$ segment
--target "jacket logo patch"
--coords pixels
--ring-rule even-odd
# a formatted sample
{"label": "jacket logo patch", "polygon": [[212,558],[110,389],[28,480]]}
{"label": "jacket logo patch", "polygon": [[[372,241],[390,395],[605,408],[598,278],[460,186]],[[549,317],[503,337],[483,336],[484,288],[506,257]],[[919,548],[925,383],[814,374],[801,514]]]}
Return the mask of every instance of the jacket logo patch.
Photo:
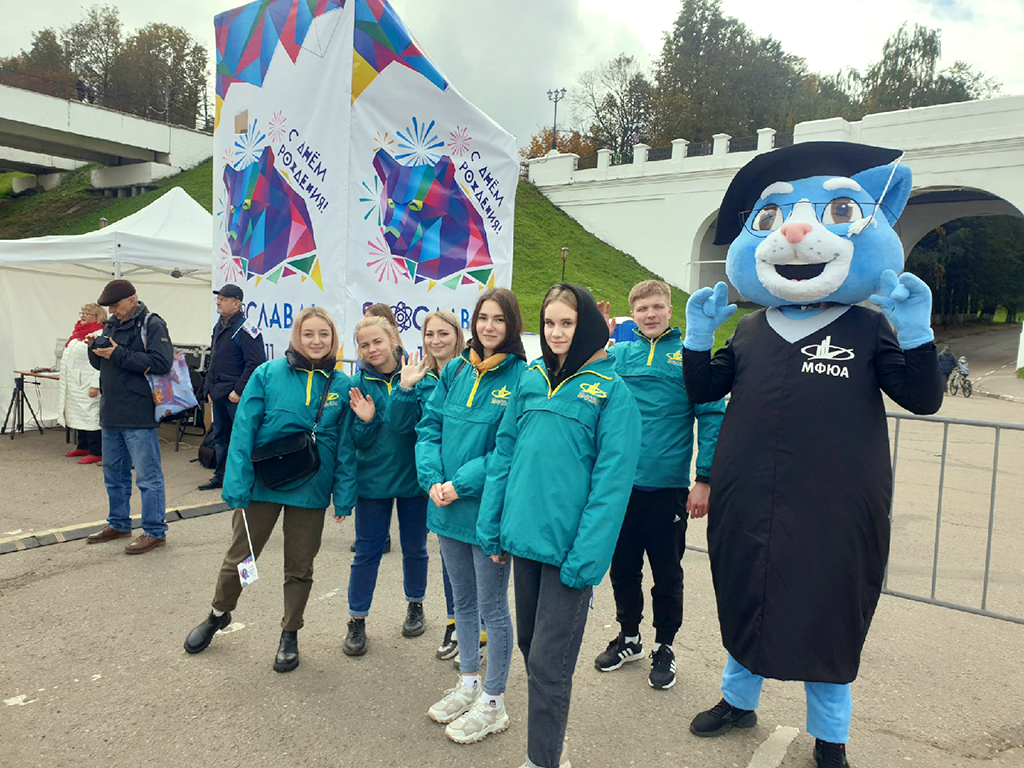
{"label": "jacket logo patch", "polygon": [[335,392],[329,392],[326,400],[325,407],[338,406],[339,404],[340,395]]}
{"label": "jacket logo patch", "polygon": [[508,406],[508,399],[512,393],[504,384],[500,389],[492,391],[492,398],[491,403],[497,405],[504,406]]}
{"label": "jacket logo patch", "polygon": [[855,355],[852,349],[839,347],[832,345],[832,338],[829,334],[818,344],[814,344],[803,347],[800,351],[810,359],[804,361],[800,372],[843,378],[850,378],[848,366],[838,364],[854,359]]}
{"label": "jacket logo patch", "polygon": [[607,397],[607,393],[600,389],[600,382],[596,382],[592,384],[580,384],[581,391],[578,395],[578,398],[583,399],[594,404],[598,404],[598,399],[603,399]]}
{"label": "jacket logo patch", "polygon": [[681,350],[673,353],[666,353],[666,356],[670,364],[682,367],[682,355]]}

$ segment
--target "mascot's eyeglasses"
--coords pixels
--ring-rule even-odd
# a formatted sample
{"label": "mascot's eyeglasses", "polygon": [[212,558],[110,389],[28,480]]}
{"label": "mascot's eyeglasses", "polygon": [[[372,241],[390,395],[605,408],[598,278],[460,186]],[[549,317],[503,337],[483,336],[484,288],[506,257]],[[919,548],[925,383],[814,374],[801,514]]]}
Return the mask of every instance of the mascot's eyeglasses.
{"label": "mascot's eyeglasses", "polygon": [[739,214],[743,227],[754,236],[765,237],[778,230],[789,220],[796,206],[813,206],[817,220],[826,226],[835,226],[852,223],[867,217],[874,217],[879,209],[886,210],[882,204],[861,204],[847,197],[842,197],[824,202],[813,202],[804,200],[779,204],[769,203],[759,209],[746,211]]}

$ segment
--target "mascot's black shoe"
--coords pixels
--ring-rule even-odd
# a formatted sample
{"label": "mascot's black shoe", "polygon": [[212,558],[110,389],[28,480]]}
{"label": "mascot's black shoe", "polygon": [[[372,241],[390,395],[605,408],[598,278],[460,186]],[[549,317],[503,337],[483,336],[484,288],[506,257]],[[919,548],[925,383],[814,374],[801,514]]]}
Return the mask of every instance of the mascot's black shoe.
{"label": "mascot's black shoe", "polygon": [[199,653],[207,648],[217,631],[224,629],[231,623],[231,612],[226,612],[220,617],[215,616],[212,611],[207,618],[190,632],[185,639],[184,646],[185,651],[191,654]]}
{"label": "mascot's black shoe", "polygon": [[814,757],[817,768],[848,768],[849,764],[846,757],[845,744],[826,742],[816,738],[814,753]]}
{"label": "mascot's black shoe", "polygon": [[723,698],[717,705],[709,710],[699,713],[690,724],[690,732],[699,737],[711,737],[718,736],[727,732],[733,728],[751,728],[756,724],[757,720],[756,712],[752,710],[744,710],[732,706]]}
{"label": "mascot's black shoe", "polygon": [[274,671],[279,672],[287,672],[295,669],[299,664],[299,653],[297,643],[297,631],[282,631],[279,647],[276,654],[273,666]]}

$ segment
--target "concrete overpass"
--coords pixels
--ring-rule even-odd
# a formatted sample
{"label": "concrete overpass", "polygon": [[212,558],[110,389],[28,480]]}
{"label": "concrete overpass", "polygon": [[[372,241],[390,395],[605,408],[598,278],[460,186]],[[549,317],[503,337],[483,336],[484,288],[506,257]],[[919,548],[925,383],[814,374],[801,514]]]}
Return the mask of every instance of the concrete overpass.
{"label": "concrete overpass", "polygon": [[[212,155],[212,136],[195,130],[152,121],[89,104],[42,94],[0,84],[0,103],[4,104],[0,118],[0,149],[0,166],[16,170],[14,152],[31,153],[42,165],[47,157],[112,166],[94,173],[93,184],[98,187],[138,184],[193,167]],[[51,171],[62,170],[59,163],[54,161]],[[125,166],[135,166],[130,172],[116,170]],[[115,174],[111,180],[105,177],[107,171]]]}
{"label": "concrete overpass", "polygon": [[[748,149],[725,134],[715,135],[712,145],[696,148],[683,139],[673,141],[671,149],[655,150],[637,144],[632,164],[615,165],[610,151],[600,150],[595,167],[581,168],[578,155],[553,154],[530,161],[530,178],[549,199],[595,234],[687,292],[725,279],[724,263],[727,247],[712,245],[719,203],[735,172],[758,152],[769,151],[781,139],[772,128],[759,130],[755,146]],[[1003,214],[1024,217],[1024,96],[1014,96],[869,115],[857,123],[836,118],[797,124],[791,141],[841,140],[905,149],[904,161],[914,173],[914,191],[897,228],[907,254],[927,232],[946,222],[959,217]]]}

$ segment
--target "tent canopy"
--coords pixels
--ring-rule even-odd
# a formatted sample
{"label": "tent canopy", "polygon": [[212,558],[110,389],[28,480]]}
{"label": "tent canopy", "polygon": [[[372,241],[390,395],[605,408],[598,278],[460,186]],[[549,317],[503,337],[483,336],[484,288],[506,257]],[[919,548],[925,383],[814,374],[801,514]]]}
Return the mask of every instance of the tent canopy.
{"label": "tent canopy", "polygon": [[144,208],[125,218],[93,232],[72,236],[49,236],[0,242],[0,267],[16,267],[46,272],[58,269],[65,275],[69,269],[94,273],[98,270],[109,276],[120,266],[123,276],[142,270],[169,273],[176,269],[190,277],[201,273],[204,284],[210,283],[212,230],[212,215],[179,187],[175,187]]}
{"label": "tent canopy", "polygon": [[[213,225],[211,215],[180,188],[173,188],[143,209],[100,230],[77,236],[51,236],[0,242],[0,406],[6,406],[13,387],[13,371],[53,366],[65,340],[71,335],[83,304],[96,301],[106,283],[117,275],[133,281],[140,300],[166,320],[175,345],[209,344],[213,301],[211,286]],[[41,389],[41,405],[48,422],[54,417],[54,386],[47,382]]]}

